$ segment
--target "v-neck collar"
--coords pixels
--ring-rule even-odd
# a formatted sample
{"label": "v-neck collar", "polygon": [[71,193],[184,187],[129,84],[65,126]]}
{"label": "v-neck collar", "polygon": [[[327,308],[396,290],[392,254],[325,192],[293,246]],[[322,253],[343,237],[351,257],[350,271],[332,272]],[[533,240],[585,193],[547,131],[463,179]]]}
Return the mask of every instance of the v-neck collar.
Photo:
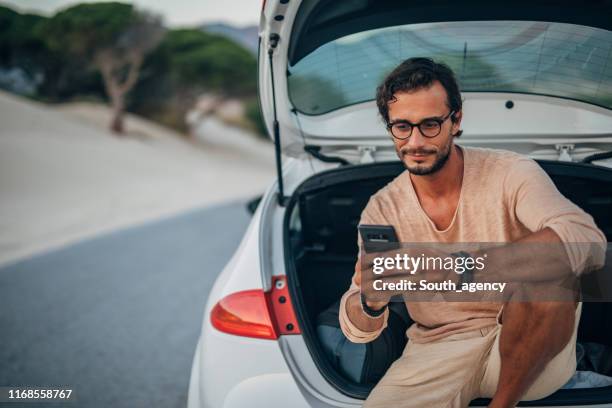
{"label": "v-neck collar", "polygon": [[439,230],[436,225],[422,207],[421,203],[415,190],[409,173],[406,169],[406,172],[408,177],[410,193],[416,201],[419,210],[422,215],[428,222],[436,233],[445,233],[451,230],[455,224],[459,212],[462,205],[465,192],[469,166],[468,165],[469,156],[468,149],[462,147],[458,145],[455,145],[460,149],[463,154],[463,175],[458,202],[452,219],[448,227],[443,230]]}

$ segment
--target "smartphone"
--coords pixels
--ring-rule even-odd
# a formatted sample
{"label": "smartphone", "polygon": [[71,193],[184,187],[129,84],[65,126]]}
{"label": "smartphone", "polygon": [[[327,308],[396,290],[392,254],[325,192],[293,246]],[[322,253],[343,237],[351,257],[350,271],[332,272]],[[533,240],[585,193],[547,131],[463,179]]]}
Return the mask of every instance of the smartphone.
{"label": "smartphone", "polygon": [[389,225],[359,225],[358,230],[362,239],[365,251],[368,252],[376,252],[390,250],[399,248],[399,242],[394,227]]}

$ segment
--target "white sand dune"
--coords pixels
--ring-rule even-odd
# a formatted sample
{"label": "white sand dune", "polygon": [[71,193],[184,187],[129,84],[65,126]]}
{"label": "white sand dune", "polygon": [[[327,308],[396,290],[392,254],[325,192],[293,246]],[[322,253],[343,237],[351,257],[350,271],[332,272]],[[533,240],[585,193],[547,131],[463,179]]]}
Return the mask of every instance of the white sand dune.
{"label": "white sand dune", "polygon": [[[136,224],[195,208],[254,196],[261,193],[275,178],[273,148],[271,143],[255,140],[257,146],[219,143],[197,145],[186,142],[172,131],[142,119],[130,116],[127,121],[128,137],[115,137],[106,128],[109,118],[109,110],[102,105],[79,103],[57,107],[40,104],[0,92],[0,264],[5,264],[88,237],[118,228]],[[209,130],[220,133],[210,138],[222,142],[225,129],[220,125]],[[241,132],[239,137],[250,140],[250,135]]]}

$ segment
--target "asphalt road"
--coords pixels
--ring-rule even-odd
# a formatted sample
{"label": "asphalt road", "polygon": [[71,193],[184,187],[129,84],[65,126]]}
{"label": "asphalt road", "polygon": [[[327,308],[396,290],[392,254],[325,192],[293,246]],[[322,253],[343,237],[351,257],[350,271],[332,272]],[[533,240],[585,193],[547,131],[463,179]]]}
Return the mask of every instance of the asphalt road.
{"label": "asphalt road", "polygon": [[[70,386],[77,400],[71,407],[185,407],[192,358],[199,334],[205,302],[216,277],[237,247],[250,219],[243,202],[191,212],[179,216],[138,227],[123,230],[82,242],[60,250],[38,256],[0,269],[0,386]],[[41,405],[28,403],[22,406],[33,407]],[[15,408],[18,404],[10,403],[5,406]]]}

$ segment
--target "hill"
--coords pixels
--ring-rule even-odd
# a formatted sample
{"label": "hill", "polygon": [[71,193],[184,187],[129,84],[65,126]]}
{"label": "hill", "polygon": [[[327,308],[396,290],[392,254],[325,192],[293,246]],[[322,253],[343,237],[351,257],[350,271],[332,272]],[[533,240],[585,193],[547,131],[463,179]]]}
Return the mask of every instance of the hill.
{"label": "hill", "polygon": [[[103,105],[84,103],[44,105],[0,91],[0,197],[0,227],[0,264],[7,263],[93,235],[167,216],[191,209],[233,200],[246,199],[262,193],[275,177],[272,145],[262,141],[258,149],[249,144],[224,145],[222,135],[210,135],[210,139],[217,142],[190,144],[173,131],[132,115],[127,118],[127,137],[115,137],[105,127],[111,112]],[[227,128],[211,127],[207,132],[219,132],[226,135]],[[244,135],[244,139],[256,143],[250,135]],[[241,137],[234,128],[234,140]]]}

